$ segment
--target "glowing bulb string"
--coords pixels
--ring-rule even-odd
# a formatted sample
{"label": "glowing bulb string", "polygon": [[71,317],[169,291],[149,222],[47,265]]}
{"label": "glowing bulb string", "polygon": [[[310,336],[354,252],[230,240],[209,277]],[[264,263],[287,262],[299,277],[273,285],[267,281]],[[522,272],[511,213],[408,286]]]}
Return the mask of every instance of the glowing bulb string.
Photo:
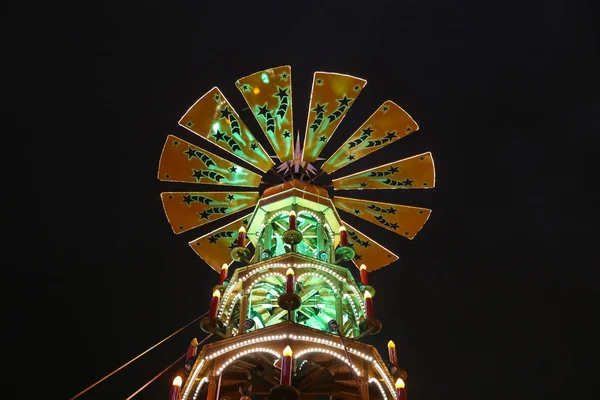
{"label": "glowing bulb string", "polygon": [[[208,314],[208,311],[200,316],[191,321],[187,324],[181,328],[159,342],[124,364],[113,371],[93,384],[89,386],[85,389],[69,399],[70,400],[74,400],[111,376],[133,362],[155,348],[169,339],[191,325],[199,320]],[[203,343],[205,341],[213,335],[211,334],[202,340],[199,344]]]}

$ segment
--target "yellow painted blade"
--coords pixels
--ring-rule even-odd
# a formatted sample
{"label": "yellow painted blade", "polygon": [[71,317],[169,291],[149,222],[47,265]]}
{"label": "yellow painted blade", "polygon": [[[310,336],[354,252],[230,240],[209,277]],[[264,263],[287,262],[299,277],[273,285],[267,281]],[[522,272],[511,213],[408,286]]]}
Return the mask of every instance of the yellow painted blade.
{"label": "yellow painted blade", "polygon": [[274,163],[240,118],[236,112],[216,86],[194,103],[180,120],[179,125],[216,144],[235,156],[249,163],[264,172],[268,171]]}
{"label": "yellow painted blade", "polygon": [[343,74],[323,72],[315,72],[313,82],[303,150],[303,160],[309,162],[315,162],[319,155],[350,108],[366,84],[367,80]]}
{"label": "yellow painted blade", "polygon": [[236,81],[236,85],[242,94],[278,157],[282,162],[293,159],[293,130],[291,66],[279,66],[254,73]]}
{"label": "yellow painted blade", "polygon": [[253,206],[257,203],[259,196],[259,192],[163,192],[161,196],[165,213],[174,233],[178,234],[221,218],[227,215],[235,213]]}
{"label": "yellow painted blade", "polygon": [[[251,214],[247,214],[233,222],[217,229],[190,242],[189,245],[196,253],[200,257],[212,268],[219,273],[223,264],[231,265],[233,261],[230,255],[230,251],[237,244],[238,231],[241,226],[247,227]],[[248,239],[246,246],[251,242]]]}
{"label": "yellow painted blade", "polygon": [[435,187],[435,169],[431,153],[427,152],[363,171],[333,180],[334,190],[351,190],[374,189],[427,189]]}
{"label": "yellow painted blade", "polygon": [[359,268],[361,264],[365,264],[369,272],[382,268],[394,262],[399,258],[396,255],[344,221],[342,221],[348,233],[349,243],[354,249],[356,254],[353,263]]}
{"label": "yellow painted blade", "polygon": [[381,105],[362,125],[320,168],[329,174],[335,171],[370,154],[415,131],[419,128],[415,121],[400,107],[392,101],[388,100]]}
{"label": "yellow painted blade", "polygon": [[172,135],[168,135],[160,159],[158,175],[158,179],[162,181],[185,182],[204,184],[251,187],[259,187],[261,180],[261,176],[232,162],[177,137]]}
{"label": "yellow painted blade", "polygon": [[431,209],[381,202],[342,197],[335,196],[333,202],[337,208],[398,234],[408,238],[412,240],[422,228],[427,221],[431,213]]}

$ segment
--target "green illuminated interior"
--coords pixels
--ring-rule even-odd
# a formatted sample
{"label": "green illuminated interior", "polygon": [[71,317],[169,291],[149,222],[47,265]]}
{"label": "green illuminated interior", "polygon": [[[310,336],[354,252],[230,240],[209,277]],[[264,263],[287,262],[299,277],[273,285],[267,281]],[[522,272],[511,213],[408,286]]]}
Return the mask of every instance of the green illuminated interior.
{"label": "green illuminated interior", "polygon": [[285,243],[283,239],[283,235],[289,228],[289,218],[288,214],[280,214],[272,217],[263,230],[260,239],[260,248],[267,253],[261,253],[261,260],[263,260],[285,254],[294,251],[300,254],[319,259],[329,259],[329,250],[332,244],[332,240],[328,231],[317,218],[309,214],[300,212],[296,219],[297,230],[301,232],[303,236],[303,240],[292,249],[291,245]]}

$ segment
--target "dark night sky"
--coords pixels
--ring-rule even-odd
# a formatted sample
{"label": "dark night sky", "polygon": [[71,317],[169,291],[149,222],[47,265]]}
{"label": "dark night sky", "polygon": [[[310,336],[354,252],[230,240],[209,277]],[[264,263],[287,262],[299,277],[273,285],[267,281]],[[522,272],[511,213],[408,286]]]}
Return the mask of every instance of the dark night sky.
{"label": "dark night sky", "polygon": [[[295,128],[304,131],[313,71],[347,72],[369,82],[323,154],[328,155],[385,100],[391,99],[408,111],[420,126],[420,131],[345,169],[338,176],[425,151],[433,151],[438,183],[434,191],[390,192],[387,201],[433,208],[431,219],[413,242],[378,228],[347,219],[402,256],[399,262],[370,276],[378,294],[374,302],[385,329],[367,340],[384,352],[389,338],[397,342],[401,363],[409,372],[407,386],[411,400],[447,398],[466,400],[574,398],[593,385],[591,347],[597,336],[598,271],[593,168],[600,128],[597,72],[600,68],[597,3],[587,1],[508,1],[498,2],[457,1],[302,2],[302,8],[282,2],[258,2],[238,7],[226,2],[149,2],[132,7],[127,2],[50,4],[29,10],[16,59],[27,71],[28,90],[21,91],[21,135],[34,135],[16,148],[25,150],[9,171],[24,163],[31,169],[16,200],[27,207],[7,216],[14,244],[4,260],[26,282],[21,291],[27,300],[14,307],[15,327],[32,326],[23,333],[9,330],[19,340],[42,342],[47,371],[29,372],[42,375],[47,398],[68,398],[205,311],[216,276],[189,248],[186,242],[208,231],[202,228],[175,237],[165,219],[158,193],[167,190],[205,190],[200,186],[161,183],[155,178],[160,152],[168,132],[204,146],[200,139],[176,125],[179,118],[196,99],[215,85],[221,89],[257,137],[264,137],[233,83],[236,79],[262,69],[285,64],[293,66]],[[124,399],[184,352],[191,337],[203,335],[197,324],[86,394],[80,399]],[[137,399],[166,399],[173,374],[167,374],[139,395]],[[35,364],[22,345],[19,358]],[[365,198],[378,199],[379,193],[365,193]]]}

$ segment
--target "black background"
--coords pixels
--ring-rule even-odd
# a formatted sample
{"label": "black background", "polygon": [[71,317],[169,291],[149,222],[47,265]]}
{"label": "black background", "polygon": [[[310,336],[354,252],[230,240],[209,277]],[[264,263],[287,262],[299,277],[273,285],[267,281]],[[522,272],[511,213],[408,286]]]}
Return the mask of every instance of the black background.
{"label": "black background", "polygon": [[[16,57],[21,74],[4,78],[22,87],[16,94],[18,129],[5,149],[5,174],[21,183],[17,190],[4,192],[19,208],[5,211],[5,236],[11,237],[3,260],[23,285],[5,290],[5,304],[15,318],[9,329],[18,361],[26,361],[18,375],[44,384],[45,398],[69,398],[205,311],[217,276],[187,246],[188,241],[208,231],[208,226],[175,237],[164,216],[158,193],[167,190],[205,190],[199,186],[158,182],[156,174],[161,149],[168,132],[203,146],[207,144],[176,124],[188,107],[214,85],[220,88],[258,138],[267,143],[233,82],[258,70],[285,64],[293,66],[294,129],[304,132],[313,71],[345,72],[369,81],[322,155],[328,156],[384,101],[391,98],[409,112],[421,130],[337,173],[334,177],[431,150],[437,170],[437,187],[430,191],[397,191],[385,195],[387,201],[433,208],[433,215],[413,242],[343,214],[345,219],[400,255],[398,263],[370,275],[377,292],[375,308],[385,327],[379,335],[367,338],[385,354],[388,339],[396,341],[401,365],[408,370],[407,390],[411,399],[528,399],[569,398],[585,393],[594,381],[591,351],[597,335],[598,268],[594,161],[600,125],[598,95],[598,8],[593,1],[510,1],[496,2],[458,1],[298,2],[86,2],[37,5],[23,12]],[[80,399],[124,399],[184,352],[191,337],[203,335],[196,324],[84,395]],[[174,369],[138,395],[139,399],[166,399]],[[379,192],[363,192],[365,198],[383,200]]]}

